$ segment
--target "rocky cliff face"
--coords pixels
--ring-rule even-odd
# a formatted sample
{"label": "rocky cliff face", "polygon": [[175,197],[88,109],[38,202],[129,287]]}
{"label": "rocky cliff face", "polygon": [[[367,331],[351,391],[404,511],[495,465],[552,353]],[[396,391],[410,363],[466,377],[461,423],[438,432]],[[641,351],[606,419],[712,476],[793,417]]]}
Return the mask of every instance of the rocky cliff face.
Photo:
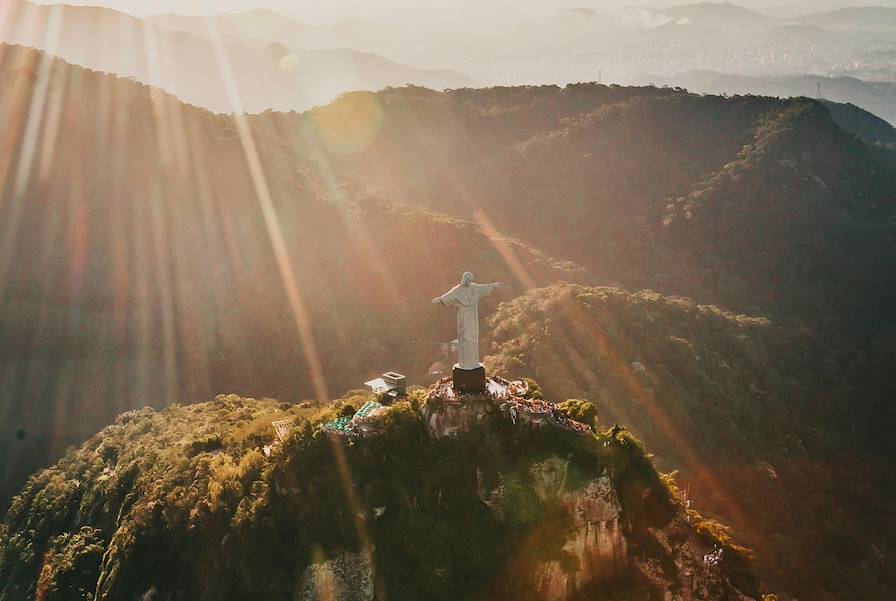
{"label": "rocky cliff face", "polygon": [[545,601],[570,601],[588,585],[613,582],[623,574],[628,563],[627,545],[620,523],[621,509],[615,489],[609,477],[602,476],[575,490],[570,490],[566,484],[569,462],[557,457],[552,457],[532,467],[538,497],[545,503],[559,501],[560,506],[575,528],[563,546],[564,561],[556,560],[545,562],[533,574],[533,587]]}
{"label": "rocky cliff face", "polygon": [[643,543],[660,552],[652,558],[633,556],[631,560],[632,568],[639,578],[650,585],[660,598],[669,601],[701,601],[705,600],[750,601],[754,598],[747,595],[735,586],[726,574],[738,560],[727,550],[695,535],[693,526],[684,516],[679,516],[662,529],[648,529],[643,532]]}
{"label": "rocky cliff face", "polygon": [[371,557],[364,553],[346,553],[334,559],[315,563],[307,567],[293,596],[293,601],[374,601],[374,575]]}

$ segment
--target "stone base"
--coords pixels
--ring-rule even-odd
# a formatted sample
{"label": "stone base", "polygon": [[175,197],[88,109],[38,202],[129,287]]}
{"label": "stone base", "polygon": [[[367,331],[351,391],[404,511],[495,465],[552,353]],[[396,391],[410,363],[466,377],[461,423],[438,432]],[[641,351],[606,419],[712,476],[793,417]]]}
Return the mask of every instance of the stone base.
{"label": "stone base", "polygon": [[484,366],[480,364],[480,367],[472,370],[461,369],[458,365],[455,365],[453,371],[453,388],[460,394],[483,394],[486,390],[486,378]]}

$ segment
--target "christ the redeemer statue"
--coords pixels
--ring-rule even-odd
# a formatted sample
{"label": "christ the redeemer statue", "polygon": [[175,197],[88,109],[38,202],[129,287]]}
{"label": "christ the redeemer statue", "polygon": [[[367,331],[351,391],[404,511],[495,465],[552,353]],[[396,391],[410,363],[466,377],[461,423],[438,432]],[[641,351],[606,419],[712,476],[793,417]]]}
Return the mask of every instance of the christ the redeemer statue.
{"label": "christ the redeemer statue", "polygon": [[473,283],[473,273],[467,272],[463,274],[461,283],[443,295],[432,300],[434,304],[457,308],[458,362],[454,369],[455,387],[465,392],[482,392],[485,387],[485,372],[479,356],[479,326],[478,305],[480,300],[490,294],[495,288],[500,287],[501,283],[485,284]]}

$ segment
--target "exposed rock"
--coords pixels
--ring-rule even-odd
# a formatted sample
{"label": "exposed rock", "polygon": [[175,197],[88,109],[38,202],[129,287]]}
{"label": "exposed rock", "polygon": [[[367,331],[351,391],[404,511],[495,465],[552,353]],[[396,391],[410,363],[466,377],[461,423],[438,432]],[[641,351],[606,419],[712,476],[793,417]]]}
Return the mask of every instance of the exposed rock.
{"label": "exposed rock", "polygon": [[467,431],[493,409],[500,411],[517,425],[538,426],[550,425],[588,436],[593,432],[589,426],[567,418],[554,403],[542,400],[526,398],[529,393],[528,385],[523,381],[509,381],[499,377],[488,377],[484,394],[466,394],[457,389],[451,378],[444,378],[437,382],[427,395],[423,410],[424,419],[431,436],[438,438],[457,435]]}
{"label": "exposed rock", "polygon": [[585,487],[568,495],[565,499],[577,525],[584,525],[588,523],[613,521],[618,520],[621,509],[615,490],[609,477],[602,476]]}
{"label": "exposed rock", "polygon": [[334,559],[310,565],[305,571],[297,586],[293,596],[294,601],[372,601],[374,597],[374,579],[372,562],[369,556],[361,553],[346,553]]}
{"label": "exposed rock", "polygon": [[[573,521],[576,530],[563,547],[564,552],[575,567],[571,568],[558,561],[546,562],[534,574],[536,588],[541,598],[552,601],[565,601],[573,598],[587,585],[611,582],[618,578],[628,565],[627,546],[619,519],[621,510],[615,490],[609,478],[604,476],[575,491],[564,493],[562,503]],[[553,461],[551,469],[542,464],[542,473],[548,474],[548,481],[543,484],[545,492],[549,495],[555,494],[554,487],[561,479],[565,482],[565,472],[561,475],[557,468],[564,462]]]}
{"label": "exposed rock", "polygon": [[505,517],[505,496],[507,491],[506,478],[503,474],[498,474],[498,484],[493,488],[486,487],[485,482],[485,477],[481,468],[477,468],[477,494],[482,502],[502,521]]}
{"label": "exposed rock", "polygon": [[566,491],[566,481],[569,465],[568,461],[555,457],[551,457],[542,462],[533,465],[530,471],[533,477],[536,494],[543,503],[551,503],[557,501]]}
{"label": "exposed rock", "polygon": [[463,401],[445,399],[438,401],[428,401],[423,410],[425,423],[431,436],[437,439],[450,436],[456,436],[469,430],[484,417],[490,408],[490,402],[486,397],[480,398],[468,398]]}
{"label": "exposed rock", "polygon": [[438,381],[429,392],[423,407],[424,420],[431,436],[438,438],[449,436],[455,436],[467,431],[484,417],[489,410],[503,402],[525,395],[529,391],[524,381],[511,382],[500,377],[491,377],[487,379],[485,392],[480,394],[465,394],[456,389],[452,378],[444,378]]}
{"label": "exposed rock", "polygon": [[663,549],[667,556],[665,560],[632,558],[632,564],[643,580],[655,590],[661,598],[677,601],[713,601],[721,599],[736,601],[747,601],[751,600],[728,581],[719,565],[725,561],[725,551],[717,546],[710,545],[694,533],[680,516],[663,529],[646,529],[645,534],[653,538],[654,542]]}

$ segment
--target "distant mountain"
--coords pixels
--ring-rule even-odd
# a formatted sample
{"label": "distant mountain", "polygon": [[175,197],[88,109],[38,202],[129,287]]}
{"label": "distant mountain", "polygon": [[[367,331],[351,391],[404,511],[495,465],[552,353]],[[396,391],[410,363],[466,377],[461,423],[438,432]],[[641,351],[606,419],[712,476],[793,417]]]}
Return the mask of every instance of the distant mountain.
{"label": "distant mountain", "polygon": [[768,77],[734,75],[708,71],[691,71],[667,79],[649,78],[653,81],[684,87],[694,92],[707,93],[748,94],[784,97],[817,97],[819,83],[822,97],[833,102],[854,104],[888,121],[892,124],[896,124],[896,84],[887,82],[869,82],[850,77],[830,77],[811,75]]}
{"label": "distant mountain", "polygon": [[660,13],[674,20],[683,21],[706,27],[729,29],[752,29],[769,26],[776,22],[774,18],[729,2],[701,2],[657,10]]}
{"label": "distant mountain", "polygon": [[650,28],[639,34],[633,34],[641,39],[645,45],[660,44],[673,44],[679,47],[691,47],[696,50],[703,45],[718,38],[724,34],[704,26],[688,22],[682,23],[674,21],[670,21],[665,24]]}
{"label": "distant mountain", "polygon": [[[779,26],[798,25],[809,25],[839,29],[885,29],[896,28],[896,8],[886,7],[852,7],[829,11],[812,13],[786,19],[771,16],[728,2],[702,2],[655,10],[656,14],[665,16],[672,20],[682,23],[691,23],[706,27],[729,30],[768,30]],[[792,33],[799,33],[795,28]]]}
{"label": "distant mountain", "polygon": [[896,8],[888,7],[852,7],[831,11],[808,14],[799,17],[794,21],[826,27],[845,28],[890,29],[896,29]]}
{"label": "distant mountain", "polygon": [[394,25],[359,19],[345,19],[329,24],[315,25],[302,23],[284,15],[269,10],[260,9],[235,13],[221,13],[210,16],[189,16],[174,14],[167,14],[148,17],[148,21],[170,30],[187,32],[200,37],[207,37],[209,27],[215,27],[230,42],[264,47],[272,43],[281,44],[291,50],[345,49],[350,48],[381,54],[397,61],[413,60],[418,57],[422,48],[433,41],[419,38],[414,32]]}
{"label": "distant mountain", "polygon": [[856,334],[858,327],[876,329],[896,325],[884,299],[896,299],[896,234],[891,221],[896,213],[896,174],[874,150],[840,127],[824,104],[808,99],[781,100],[764,97],[704,97],[673,89],[612,87],[584,84],[576,86],[472,90],[442,95],[402,90],[382,94],[386,126],[365,153],[334,157],[334,165],[387,196],[466,216],[483,209],[499,228],[556,256],[574,260],[604,280],[632,289],[650,288],[745,312],[765,314]]}
{"label": "distant mountain", "polygon": [[208,16],[198,16],[174,14],[165,14],[148,17],[146,20],[167,29],[189,33],[198,37],[208,37],[210,28],[215,29],[231,42],[244,44],[249,43],[263,47],[271,43],[279,43],[293,49],[303,48],[317,29],[315,26],[303,23],[269,10],[260,9],[237,13],[224,13]]}
{"label": "distant mountain", "polygon": [[12,4],[0,32],[0,40],[47,50],[73,63],[94,69],[131,77],[173,93],[186,102],[220,112],[233,110],[228,87],[232,77],[246,110],[253,112],[268,110],[302,110],[328,102],[343,92],[361,89],[377,90],[387,86],[414,84],[440,89],[472,85],[472,80],[451,71],[418,69],[396,63],[375,55],[344,49],[320,50],[292,53],[286,47],[268,44],[255,47],[236,42],[239,32],[233,29],[223,49],[223,66],[210,39],[182,31],[172,31],[115,11],[94,7],[50,6],[18,1]]}
{"label": "distant mountain", "polygon": [[874,143],[885,145],[896,148],[896,127],[881,118],[852,104],[823,101],[834,119],[842,128],[853,133],[864,140]]}
{"label": "distant mountain", "polygon": [[805,24],[789,24],[776,27],[766,34],[766,40],[772,44],[784,47],[792,47],[800,45],[831,46],[839,44],[843,44],[847,41],[838,34],[815,25]]}

